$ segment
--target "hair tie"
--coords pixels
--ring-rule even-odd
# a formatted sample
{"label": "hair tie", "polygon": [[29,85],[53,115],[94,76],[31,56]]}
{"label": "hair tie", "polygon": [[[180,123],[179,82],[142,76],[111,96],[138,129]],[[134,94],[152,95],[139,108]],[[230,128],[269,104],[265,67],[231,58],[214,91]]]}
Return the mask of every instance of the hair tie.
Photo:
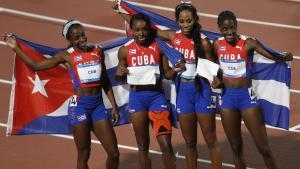
{"label": "hair tie", "polygon": [[76,24],[80,24],[81,26],[81,23],[79,21],[75,20],[71,20],[69,21],[64,25],[63,30],[63,35],[66,39],[67,37],[66,36],[68,32],[68,30],[72,25]]}
{"label": "hair tie", "polygon": [[181,1],[181,4],[185,3],[190,4],[193,2],[191,1]]}

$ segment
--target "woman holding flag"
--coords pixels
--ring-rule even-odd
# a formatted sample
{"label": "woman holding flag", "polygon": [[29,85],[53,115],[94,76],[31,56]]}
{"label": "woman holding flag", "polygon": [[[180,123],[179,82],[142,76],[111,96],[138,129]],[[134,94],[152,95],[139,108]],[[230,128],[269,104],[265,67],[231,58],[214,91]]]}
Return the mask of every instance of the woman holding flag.
{"label": "woman holding flag", "polygon": [[52,68],[61,64],[65,65],[68,69],[72,78],[74,87],[74,94],[71,98],[69,103],[68,114],[70,122],[72,126],[72,130],[77,150],[77,169],[88,169],[88,160],[90,156],[91,146],[91,136],[90,131],[92,130],[103,146],[108,156],[106,162],[106,169],[117,169],[119,165],[119,149],[118,151],[116,136],[104,105],[102,98],[102,89],[104,90],[112,106],[112,118],[115,125],[118,121],[119,115],[111,84],[106,72],[106,69],[104,59],[104,54],[102,48],[97,46],[88,46],[84,29],[80,22],[75,20],[70,20],[64,24],[63,31],[63,35],[69,43],[68,49],[61,51],[52,58],[38,62],[32,59],[24,53],[15,38],[15,37],[10,34],[4,34],[4,39],[9,47],[11,47],[24,62],[35,71],[43,70]]}
{"label": "woman holding flag", "polygon": [[[187,167],[190,169],[197,169],[197,122],[199,123],[205,140],[209,150],[212,163],[212,168],[217,169],[221,168],[222,165],[220,151],[217,141],[215,118],[215,111],[212,105],[211,88],[207,79],[196,76],[197,58],[204,58],[214,62],[215,61],[212,55],[212,46],[209,40],[201,32],[201,25],[198,23],[199,19],[196,8],[189,3],[181,3],[176,6],[175,11],[176,22],[179,24],[180,30],[176,32],[171,30],[157,30],[157,36],[167,41],[170,41],[172,46],[173,47],[182,53],[186,62],[186,70],[179,74],[177,89],[177,95],[176,108],[178,113],[180,126],[186,145],[186,155]],[[130,18],[130,16],[126,14],[120,13],[127,22]],[[114,3],[113,8],[118,10],[118,4]],[[213,84],[218,81],[214,81]]]}
{"label": "woman holding flag", "polygon": [[133,33],[134,39],[130,40],[119,49],[118,56],[118,68],[115,74],[116,78],[120,80],[127,78],[127,82],[130,86],[128,109],[130,113],[130,117],[135,134],[139,152],[139,162],[142,169],[151,169],[151,161],[149,158],[149,123],[151,123],[155,135],[162,151],[162,158],[166,169],[175,169],[175,158],[171,143],[171,137],[172,127],[170,117],[169,104],[164,94],[162,84],[162,73],[169,79],[175,75],[177,71],[181,71],[184,67],[184,63],[179,63],[177,67],[169,68],[167,58],[163,55],[161,47],[155,38],[155,30],[151,28],[151,23],[149,18],[145,15],[138,13],[131,17],[130,22],[130,27]]}
{"label": "woman holding flag", "polygon": [[224,88],[222,94],[220,102],[221,114],[222,123],[233,152],[233,156],[235,167],[238,169],[245,169],[246,166],[243,154],[243,146],[241,132],[241,118],[250,132],[258,149],[261,154],[268,169],[276,169],[277,167],[269,146],[263,114],[259,106],[254,92],[252,88],[251,74],[251,70],[253,59],[253,52],[255,51],[269,59],[279,62],[291,61],[293,57],[291,53],[286,53],[281,57],[277,57],[265,50],[256,40],[237,34],[237,19],[233,12],[229,11],[224,11],[219,14],[217,23],[220,31],[223,36],[214,42],[214,53],[218,58],[223,78],[222,80]]}

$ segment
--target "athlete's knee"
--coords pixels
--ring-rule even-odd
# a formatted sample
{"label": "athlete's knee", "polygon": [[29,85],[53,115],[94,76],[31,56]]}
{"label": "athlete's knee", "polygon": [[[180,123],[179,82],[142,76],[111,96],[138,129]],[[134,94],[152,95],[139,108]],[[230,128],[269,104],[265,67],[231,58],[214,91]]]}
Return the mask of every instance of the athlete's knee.
{"label": "athlete's knee", "polygon": [[172,145],[166,144],[162,146],[161,149],[162,153],[165,154],[173,154],[173,152]]}
{"label": "athlete's knee", "polygon": [[214,149],[218,148],[218,143],[216,139],[208,139],[206,142],[208,148],[210,149]]}
{"label": "athlete's knee", "polygon": [[148,151],[149,149],[149,142],[147,141],[139,141],[138,144],[138,150],[141,151]]}
{"label": "athlete's knee", "polygon": [[232,150],[234,155],[236,156],[240,156],[242,153],[243,146],[242,142],[235,142],[231,144]]}
{"label": "athlete's knee", "polygon": [[112,151],[108,152],[108,158],[110,159],[114,159],[115,160],[119,159],[120,154],[118,150],[114,151]]}
{"label": "athlete's knee", "polygon": [[185,143],[188,149],[189,148],[196,148],[197,143],[197,139],[195,138],[185,138]]}
{"label": "athlete's knee", "polygon": [[260,153],[261,153],[264,158],[271,158],[272,157],[272,153],[270,147],[267,145],[263,146],[261,146],[258,148]]}
{"label": "athlete's knee", "polygon": [[78,153],[78,157],[79,159],[88,160],[88,159],[90,155],[91,150],[90,146],[83,146],[85,147],[81,147],[77,149]]}

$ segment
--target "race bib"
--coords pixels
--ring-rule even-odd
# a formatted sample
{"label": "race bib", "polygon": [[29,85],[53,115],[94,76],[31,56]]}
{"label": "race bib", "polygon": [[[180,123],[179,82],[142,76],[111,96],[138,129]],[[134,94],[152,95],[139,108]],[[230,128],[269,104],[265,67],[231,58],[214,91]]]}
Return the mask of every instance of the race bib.
{"label": "race bib", "polygon": [[101,72],[101,63],[98,61],[85,63],[79,64],[77,65],[77,69],[79,77],[81,83],[87,83],[96,81],[100,80]]}
{"label": "race bib", "polygon": [[186,69],[180,76],[180,77],[188,79],[195,79],[196,71],[196,64],[194,63],[191,64],[187,63],[185,65]]}
{"label": "race bib", "polygon": [[238,61],[222,62],[221,63],[221,67],[223,71],[225,77],[242,77],[246,76],[246,64],[245,60],[236,60]]}
{"label": "race bib", "polygon": [[75,95],[73,95],[70,100],[69,105],[69,107],[76,107],[77,105],[77,96]]}
{"label": "race bib", "polygon": [[129,75],[127,75],[127,83],[131,85],[155,85],[156,83],[157,78],[156,75],[158,75],[159,71],[159,67],[157,66],[138,66],[136,67],[128,67],[129,73]]}

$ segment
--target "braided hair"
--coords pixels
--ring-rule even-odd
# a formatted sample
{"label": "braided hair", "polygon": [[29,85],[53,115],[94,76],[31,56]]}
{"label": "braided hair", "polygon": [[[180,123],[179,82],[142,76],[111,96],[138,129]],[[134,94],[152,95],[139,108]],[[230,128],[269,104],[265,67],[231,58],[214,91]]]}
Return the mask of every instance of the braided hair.
{"label": "braided hair", "polygon": [[[182,4],[178,4],[175,9],[175,12],[176,22],[177,20],[178,22],[180,13],[184,10],[187,10],[191,12],[193,17],[195,21],[193,28],[191,32],[192,39],[194,43],[194,50],[197,57],[197,58],[203,56],[204,56],[204,52],[201,41],[201,30],[202,26],[198,23],[199,19],[199,16],[197,15],[197,11],[195,7],[192,4],[188,3],[180,3]],[[194,83],[195,81],[196,90],[200,92],[201,90],[200,81],[200,77],[196,75]]]}
{"label": "braided hair", "polygon": [[198,23],[199,19],[196,8],[191,4],[189,3],[180,3],[182,4],[178,4],[175,9],[175,13],[176,21],[180,20],[179,19],[179,15],[183,10],[187,10],[191,12],[193,17],[195,21],[194,25],[193,26],[193,30],[192,28],[191,34],[194,44],[194,50],[197,57],[198,57],[202,56],[204,52],[203,49],[201,42],[201,34],[200,36],[202,26]]}

